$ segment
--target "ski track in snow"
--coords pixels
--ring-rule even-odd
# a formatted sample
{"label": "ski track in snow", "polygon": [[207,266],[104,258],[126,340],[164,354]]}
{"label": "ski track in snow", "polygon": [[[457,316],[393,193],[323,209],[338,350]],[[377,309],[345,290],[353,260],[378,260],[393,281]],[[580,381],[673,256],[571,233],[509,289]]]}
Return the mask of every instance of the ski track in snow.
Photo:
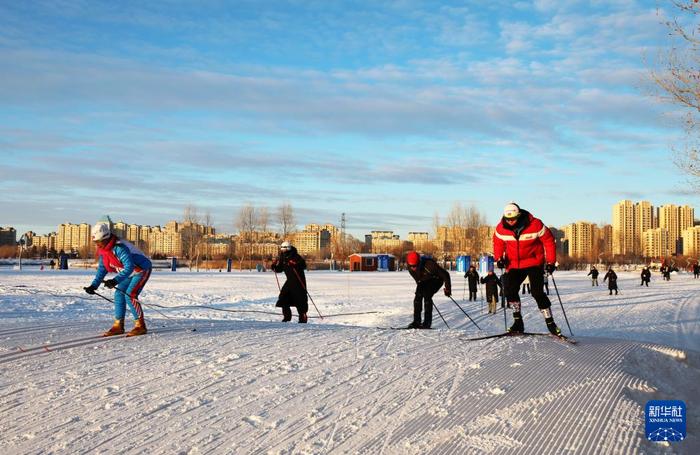
{"label": "ski track in snow", "polygon": [[[555,276],[578,346],[543,337],[498,338],[469,342],[467,337],[503,331],[503,314],[486,315],[483,301],[459,303],[485,331],[477,331],[456,306],[438,294],[435,301],[453,329],[447,331],[436,313],[432,331],[382,330],[375,327],[402,326],[410,322],[414,284],[407,274],[355,274],[309,273],[310,293],[325,314],[370,311],[381,313],[314,320],[308,325],[278,323],[278,315],[215,312],[202,309],[159,309],[163,316],[145,307],[150,335],[132,338],[97,338],[111,324],[111,305],[77,292],[89,281],[90,272],[0,272],[0,453],[180,453],[291,454],[342,453],[427,454],[698,453],[698,365],[700,341],[700,280],[674,274],[671,283],[655,279],[650,288],[638,287],[638,273],[619,272],[621,295],[608,297],[605,287],[592,288],[584,273],[562,272]],[[275,312],[276,285],[271,274],[160,273],[154,274],[140,300],[170,307],[196,305]],[[650,399],[684,399],[688,408],[688,440],[667,446],[648,442],[644,435],[643,404]],[[523,296],[524,321],[529,331],[545,331],[544,322],[530,296]],[[564,333],[568,332],[552,285],[553,314]],[[461,275],[453,274],[453,287],[461,285]]]}

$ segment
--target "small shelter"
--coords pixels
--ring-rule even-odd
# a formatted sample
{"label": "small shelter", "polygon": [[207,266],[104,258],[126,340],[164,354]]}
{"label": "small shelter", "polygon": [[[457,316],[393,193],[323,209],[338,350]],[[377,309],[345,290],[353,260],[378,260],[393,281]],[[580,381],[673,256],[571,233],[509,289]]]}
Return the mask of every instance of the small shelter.
{"label": "small shelter", "polygon": [[388,254],[377,254],[355,253],[349,256],[350,267],[350,271],[396,271],[396,259],[394,255]]}

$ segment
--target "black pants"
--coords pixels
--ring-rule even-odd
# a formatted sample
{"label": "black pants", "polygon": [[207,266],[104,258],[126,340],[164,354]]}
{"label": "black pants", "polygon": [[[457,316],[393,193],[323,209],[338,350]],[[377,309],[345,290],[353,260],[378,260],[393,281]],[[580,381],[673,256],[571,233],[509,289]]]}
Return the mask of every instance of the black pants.
{"label": "black pants", "polygon": [[414,314],[413,321],[414,325],[421,325],[421,315],[423,308],[423,302],[425,303],[424,307],[424,316],[422,325],[426,327],[430,327],[432,323],[432,318],[433,302],[432,298],[437,291],[443,286],[443,282],[440,280],[429,280],[429,281],[418,283],[415,292],[414,303]]}
{"label": "black pants", "polygon": [[508,272],[508,278],[505,284],[505,292],[506,298],[509,303],[514,303],[520,301],[518,294],[522,283],[529,276],[531,290],[531,294],[537,303],[539,309],[546,309],[551,307],[551,302],[543,290],[544,284],[544,272],[543,267],[536,266],[534,267],[519,269],[510,269]]}
{"label": "black pants", "polygon": [[476,301],[477,299],[477,290],[471,290],[470,288],[469,293],[469,301],[473,301],[472,300]]}

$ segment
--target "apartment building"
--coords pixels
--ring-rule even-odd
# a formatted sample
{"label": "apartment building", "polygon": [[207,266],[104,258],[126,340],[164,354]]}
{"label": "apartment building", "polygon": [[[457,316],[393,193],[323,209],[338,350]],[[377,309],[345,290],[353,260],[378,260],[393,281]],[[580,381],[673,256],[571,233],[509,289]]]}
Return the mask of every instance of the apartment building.
{"label": "apartment building", "polygon": [[666,228],[660,227],[658,228],[650,229],[644,232],[643,237],[643,248],[642,255],[645,257],[653,257],[657,258],[662,257],[666,257],[672,253],[674,248],[674,243],[672,242],[670,233]]}
{"label": "apartment building", "polygon": [[683,255],[696,258],[700,255],[700,226],[695,226],[688,228],[682,232],[683,246]]}
{"label": "apartment building", "polygon": [[573,258],[580,259],[588,259],[593,257],[595,253],[595,242],[596,225],[585,221],[578,222],[569,224],[564,227],[565,239],[568,244],[568,255]]}
{"label": "apartment building", "polygon": [[67,223],[59,225],[57,234],[56,247],[58,251],[62,250],[66,252],[75,251],[89,250],[92,246],[90,234],[91,234],[91,225],[86,223],[77,224]]}

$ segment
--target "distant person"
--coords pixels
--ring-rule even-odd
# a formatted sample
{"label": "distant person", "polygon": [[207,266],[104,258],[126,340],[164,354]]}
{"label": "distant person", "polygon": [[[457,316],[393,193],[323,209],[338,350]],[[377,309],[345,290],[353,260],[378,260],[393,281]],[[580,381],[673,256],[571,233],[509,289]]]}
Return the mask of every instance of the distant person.
{"label": "distant person", "polygon": [[549,295],[550,291],[549,293],[548,278],[548,274],[546,273],[544,273],[544,281],[543,283],[546,295]]}
{"label": "distant person", "polygon": [[523,295],[527,294],[531,294],[531,288],[530,284],[529,277],[525,277],[525,280],[523,281],[522,288],[522,292],[521,292]]}
{"label": "distant person", "polygon": [[599,272],[595,266],[592,266],[587,276],[591,276],[592,286],[598,286],[598,280]]}
{"label": "distant person", "polygon": [[68,270],[68,256],[65,252],[64,250],[60,250],[59,255],[59,270]]}
{"label": "distant person", "polygon": [[502,285],[500,279],[496,275],[493,270],[489,270],[487,275],[481,278],[480,282],[485,285],[485,289],[486,299],[488,303],[488,314],[496,314],[497,312],[498,292]]}
{"label": "distant person", "polygon": [[52,258],[49,263],[49,265],[52,271],[53,269],[54,271],[56,264],[56,263]]}
{"label": "distant person", "polygon": [[670,281],[671,267],[664,262],[660,268],[660,273],[662,274],[663,280],[668,281]]}
{"label": "distant person", "polygon": [[551,302],[543,290],[544,272],[551,274],[555,271],[556,255],[556,245],[551,231],[537,218],[527,211],[521,209],[516,203],[510,203],[505,206],[502,217],[495,230],[493,237],[493,247],[498,268],[507,267],[508,277],[504,288],[508,302],[512,305],[514,322],[508,332],[521,333],[525,331],[521,311],[521,306],[518,291],[522,282],[528,277],[531,284],[531,292],[545,320],[548,329],[552,334],[561,335],[561,331],[555,323],[551,310]]}
{"label": "distant person", "polygon": [[90,286],[83,288],[89,294],[94,294],[108,273],[118,273],[114,277],[104,282],[105,287],[112,289],[116,287],[117,291],[114,295],[114,325],[102,335],[106,337],[124,333],[124,323],[127,301],[135,321],[134,326],[127,336],[136,336],[146,334],[147,330],[142,307],[138,300],[138,296],[149,279],[152,269],[152,264],[145,254],[128,241],[120,239],[111,232],[111,222],[99,221],[92,228],[92,239],[97,247],[98,265],[95,277]]}
{"label": "distant person", "polygon": [[308,323],[308,296],[307,287],[304,270],[306,269],[306,263],[303,257],[299,255],[296,248],[287,241],[280,245],[278,258],[272,262],[271,267],[275,273],[285,272],[286,280],[280,291],[276,307],[282,307],[283,317],[282,322],[289,322],[292,318],[291,306],[296,306],[298,314],[298,323]]}
{"label": "distant person", "polygon": [[468,280],[469,292],[469,301],[477,301],[477,288],[479,280],[479,275],[474,266],[472,265],[465,274],[464,278]]}
{"label": "distant person", "polygon": [[604,277],[604,282],[608,282],[609,295],[611,295],[614,290],[616,296],[618,293],[617,278],[618,278],[612,267],[610,267]]}
{"label": "distant person", "polygon": [[648,288],[651,277],[651,273],[648,266],[644,266],[642,270],[641,275],[641,281],[640,286],[646,285]]}
{"label": "distant person", "polygon": [[698,279],[700,276],[700,264],[699,264],[696,262],[693,266],[692,268],[694,276],[694,279]]}
{"label": "distant person", "polygon": [[[440,289],[444,284],[444,294],[451,297],[451,281],[449,273],[430,257],[420,255],[415,251],[410,251],[405,258],[409,273],[416,282],[415,294],[413,304],[413,322],[406,328],[415,329],[430,329],[432,323],[433,297]],[[421,323],[421,314],[424,308],[424,316]]]}

